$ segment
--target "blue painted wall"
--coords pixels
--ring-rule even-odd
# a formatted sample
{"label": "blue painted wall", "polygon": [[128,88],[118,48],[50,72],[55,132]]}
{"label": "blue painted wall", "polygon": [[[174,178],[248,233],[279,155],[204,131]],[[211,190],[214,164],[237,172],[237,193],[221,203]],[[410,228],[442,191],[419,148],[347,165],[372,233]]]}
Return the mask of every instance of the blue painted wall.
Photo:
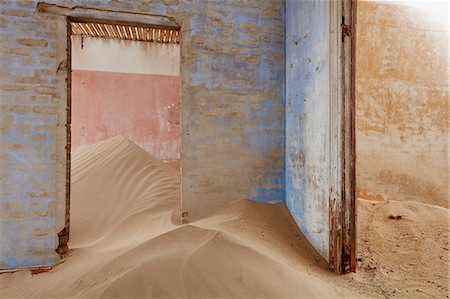
{"label": "blue painted wall", "polygon": [[[193,0],[159,0],[148,2],[133,0],[50,0],[46,2],[69,6],[78,5],[116,10],[140,12],[172,16],[181,24],[181,51],[182,199],[183,211],[189,212],[189,220],[194,220],[215,212],[231,201],[246,198],[266,202],[282,202],[285,196],[284,149],[284,0],[223,1]],[[1,68],[0,93],[0,164],[0,268],[30,267],[54,264],[59,259],[53,250],[57,247],[57,234],[64,226],[65,204],[65,173],[66,45],[66,23],[64,17],[46,15],[36,12],[37,0],[0,1],[0,32],[2,39],[0,55]]]}

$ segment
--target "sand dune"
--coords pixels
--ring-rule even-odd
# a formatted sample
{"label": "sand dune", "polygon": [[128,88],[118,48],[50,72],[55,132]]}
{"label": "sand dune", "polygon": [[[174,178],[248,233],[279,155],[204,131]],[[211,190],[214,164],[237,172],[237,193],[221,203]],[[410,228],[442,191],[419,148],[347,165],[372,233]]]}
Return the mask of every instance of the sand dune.
{"label": "sand dune", "polygon": [[[133,143],[122,137],[115,137],[88,147],[82,148],[73,155],[70,252],[65,262],[48,273],[33,276],[25,272],[13,274],[2,275],[2,296],[77,297],[188,297],[192,298],[207,297],[292,297],[319,298],[334,297],[333,288],[325,285],[319,280],[290,266],[287,258],[295,259],[298,252],[285,240],[295,228],[283,206],[274,207],[245,200],[234,203],[221,212],[207,219],[187,225],[180,225],[175,221],[179,208],[179,175],[173,168],[158,161]],[[284,223],[290,224],[284,228],[279,227]]]}
{"label": "sand dune", "polygon": [[183,225],[179,223],[179,175],[175,168],[162,163],[125,138],[115,137],[78,150],[73,156],[70,252],[63,262],[48,273],[32,275],[27,271],[0,275],[0,298],[16,297],[145,298],[155,297],[190,298],[325,298],[348,297],[419,297],[428,296],[445,297],[449,287],[444,283],[448,278],[448,210],[411,202],[359,203],[358,234],[359,268],[357,273],[339,277],[327,271],[326,264],[307,242],[293,221],[284,205],[272,205],[243,200],[233,202],[217,214],[199,221]]}

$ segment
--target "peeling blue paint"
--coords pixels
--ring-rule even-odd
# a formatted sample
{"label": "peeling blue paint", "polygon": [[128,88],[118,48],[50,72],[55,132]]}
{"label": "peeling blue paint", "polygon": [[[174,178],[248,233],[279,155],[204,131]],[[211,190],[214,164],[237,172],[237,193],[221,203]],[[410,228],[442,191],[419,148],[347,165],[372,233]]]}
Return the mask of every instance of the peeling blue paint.
{"label": "peeling blue paint", "polygon": [[[199,206],[205,200],[213,200],[215,196],[222,196],[228,200],[247,198],[263,202],[282,202],[285,196],[284,125],[285,120],[284,111],[284,6],[282,0],[235,1],[231,2],[206,0],[181,1],[155,1],[150,3],[133,0],[123,0],[122,5],[130,7],[125,10],[173,16],[181,23],[183,34],[190,39],[191,46],[181,45],[189,56],[190,63],[185,65],[187,94],[182,95],[190,99],[184,121],[189,122],[189,140],[182,145],[189,150],[188,163],[197,166],[190,169],[190,175],[195,178],[206,177],[205,171],[215,179],[211,192],[215,192],[214,196],[206,195],[202,198],[196,195],[209,193],[194,186],[189,195],[198,199]],[[61,111],[66,102],[58,89],[63,85],[56,85],[58,60],[54,57],[41,56],[41,52],[50,52],[54,47],[65,48],[56,38],[55,18],[46,18],[35,12],[35,6],[21,7],[13,1],[0,2],[0,8],[11,8],[30,13],[27,17],[4,16],[7,21],[0,31],[5,38],[5,46],[12,48],[20,47],[17,38],[40,38],[48,40],[48,46],[30,46],[21,48],[31,51],[29,56],[0,53],[0,63],[9,77],[41,77],[42,83],[9,84],[14,87],[21,87],[14,91],[1,91],[1,105],[18,106],[16,111],[6,108],[0,112],[1,117],[12,116],[11,126],[0,132],[0,142],[11,147],[1,151],[3,164],[8,168],[7,177],[0,179],[0,202],[1,212],[27,212],[25,216],[18,214],[0,220],[0,232],[2,239],[0,246],[0,268],[40,266],[53,264],[55,260],[56,234],[55,215],[33,216],[38,212],[46,212],[54,199],[60,203],[65,198],[56,198],[56,189],[63,190],[65,186],[58,186],[55,177],[64,161],[55,161],[55,157],[61,155],[63,149],[56,149],[56,134],[63,129],[64,118],[58,119],[56,112],[35,113],[39,107]],[[213,170],[207,159],[209,152],[203,148],[208,143],[212,152],[216,143],[224,147],[215,149],[215,158],[221,157],[223,161],[237,160],[252,175],[232,197],[220,190],[230,189],[230,181],[240,183],[240,171],[237,167],[226,169],[227,173],[222,175],[220,165]],[[113,1],[73,0],[70,5],[80,5],[89,7],[121,9]],[[33,229],[51,228],[55,230],[50,236],[33,237]],[[40,85],[56,91],[57,95],[35,92]],[[47,192],[39,198],[30,199],[30,193]],[[62,0],[48,0],[49,3],[68,5]],[[42,211],[32,204],[33,200],[43,205]],[[15,96],[23,96],[20,103]],[[45,71],[39,76],[37,71]]]}
{"label": "peeling blue paint", "polygon": [[329,67],[328,62],[330,50],[329,45],[329,1],[323,1],[317,0],[305,1],[287,0],[286,5],[286,137],[286,199],[287,205],[293,217],[311,244],[326,258],[328,257],[329,229],[329,170],[330,137],[329,118]]}

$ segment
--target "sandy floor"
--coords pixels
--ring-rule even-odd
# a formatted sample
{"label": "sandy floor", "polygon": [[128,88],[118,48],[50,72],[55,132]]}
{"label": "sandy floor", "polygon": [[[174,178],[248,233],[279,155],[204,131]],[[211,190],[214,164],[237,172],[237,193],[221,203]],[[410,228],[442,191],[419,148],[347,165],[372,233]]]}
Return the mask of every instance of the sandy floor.
{"label": "sandy floor", "polygon": [[449,213],[447,209],[418,203],[389,201],[385,203],[358,202],[358,272],[340,277],[327,271],[326,264],[310,246],[296,226],[284,205],[270,205],[243,200],[234,202],[218,213],[206,219],[185,225],[179,225],[179,176],[175,167],[166,165],[156,160],[137,146],[122,137],[116,137],[82,149],[74,154],[73,163],[70,251],[64,261],[48,273],[32,275],[27,271],[0,275],[0,298],[21,297],[128,297],[226,297],[308,298],[365,297],[429,297],[448,298],[449,254]]}

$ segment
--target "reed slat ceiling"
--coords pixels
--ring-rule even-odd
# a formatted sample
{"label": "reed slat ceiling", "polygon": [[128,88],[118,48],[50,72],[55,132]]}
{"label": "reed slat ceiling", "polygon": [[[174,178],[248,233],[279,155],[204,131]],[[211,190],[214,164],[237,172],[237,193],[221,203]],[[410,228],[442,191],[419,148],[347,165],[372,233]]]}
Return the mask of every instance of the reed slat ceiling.
{"label": "reed slat ceiling", "polygon": [[71,22],[71,33],[74,35],[81,35],[94,37],[107,38],[141,41],[163,43],[171,43],[178,44],[180,39],[180,33],[178,30],[144,27],[125,25],[117,25],[100,23],[78,22]]}

